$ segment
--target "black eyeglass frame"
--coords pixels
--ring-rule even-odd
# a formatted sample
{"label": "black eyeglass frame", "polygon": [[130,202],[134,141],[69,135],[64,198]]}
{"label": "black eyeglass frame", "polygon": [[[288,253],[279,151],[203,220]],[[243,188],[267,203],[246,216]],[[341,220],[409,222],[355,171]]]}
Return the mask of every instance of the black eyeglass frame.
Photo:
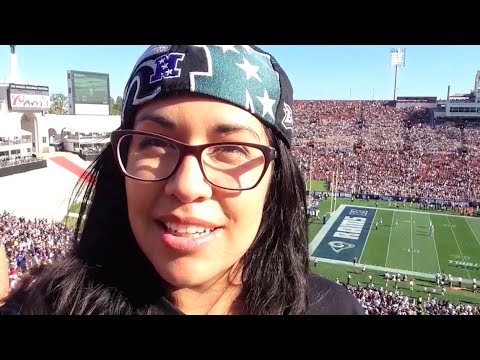
{"label": "black eyeglass frame", "polygon": [[[203,175],[209,184],[222,189],[237,191],[244,191],[253,189],[261,182],[272,160],[278,158],[278,153],[276,149],[270,146],[259,144],[243,142],[237,142],[233,141],[208,143],[196,145],[189,145],[166,136],[144,131],[134,130],[116,130],[111,132],[110,138],[112,148],[117,164],[124,175],[132,179],[145,182],[154,182],[167,180],[176,173],[186,155],[193,155],[197,160]],[[252,147],[262,151],[265,161],[264,168],[258,181],[252,186],[240,189],[236,188],[230,188],[217,185],[209,180],[204,170],[201,156],[204,150],[212,146],[217,146],[219,145],[236,145]],[[180,154],[176,165],[170,174],[160,179],[150,180],[139,178],[127,173],[121,160],[120,151],[120,145],[122,138],[129,135],[141,135],[154,137],[174,144],[179,150]]]}

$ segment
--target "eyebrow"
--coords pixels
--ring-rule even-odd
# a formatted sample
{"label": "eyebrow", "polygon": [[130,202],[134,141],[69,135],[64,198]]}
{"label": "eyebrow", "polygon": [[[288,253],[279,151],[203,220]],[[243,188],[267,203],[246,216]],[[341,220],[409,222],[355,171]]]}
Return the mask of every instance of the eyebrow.
{"label": "eyebrow", "polygon": [[[259,134],[251,127],[246,125],[240,124],[231,124],[226,123],[222,124],[215,125],[215,132],[221,134],[227,134],[237,132],[246,131],[250,133],[259,141],[261,141]],[[146,114],[137,119],[137,122],[152,121],[167,129],[174,130],[178,127],[175,122],[163,116],[155,114]]]}
{"label": "eyebrow", "polygon": [[137,119],[137,122],[141,122],[150,120],[156,123],[165,128],[172,130],[176,129],[176,123],[171,120],[162,116],[154,114],[146,114]]}
{"label": "eyebrow", "polygon": [[227,134],[235,132],[246,131],[252,134],[253,135],[261,142],[260,137],[256,131],[252,128],[246,125],[240,124],[228,124],[224,123],[226,124],[220,124],[215,127],[215,132],[222,134]]}

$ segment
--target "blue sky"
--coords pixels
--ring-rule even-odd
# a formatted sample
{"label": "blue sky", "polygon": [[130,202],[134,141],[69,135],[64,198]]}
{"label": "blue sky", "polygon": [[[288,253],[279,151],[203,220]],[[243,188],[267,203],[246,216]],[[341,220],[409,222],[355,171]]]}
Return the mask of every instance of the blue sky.
{"label": "blue sky", "polygon": [[[295,99],[342,99],[365,100],[376,99],[389,100],[393,98],[394,78],[394,69],[390,67],[390,48],[406,48],[406,67],[398,69],[397,86],[399,96],[435,96],[446,99],[448,85],[452,86],[450,93],[472,91],[474,84],[474,76],[480,68],[480,46],[382,45],[365,46],[329,45],[258,45],[264,49],[272,53],[288,74],[293,85]],[[77,70],[108,73],[110,77],[110,92],[113,97],[121,96],[130,72],[138,57],[147,47],[146,45],[120,46],[90,45],[61,46],[21,45],[16,48],[19,70],[24,83],[49,86],[51,94],[59,92],[67,95],[67,70]],[[9,45],[0,45],[0,82],[4,81],[9,69]]]}

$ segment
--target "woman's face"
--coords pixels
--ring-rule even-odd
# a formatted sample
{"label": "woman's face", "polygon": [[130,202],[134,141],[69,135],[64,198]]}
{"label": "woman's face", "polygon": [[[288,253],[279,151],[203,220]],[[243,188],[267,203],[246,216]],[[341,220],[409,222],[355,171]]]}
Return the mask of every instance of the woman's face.
{"label": "woman's face", "polygon": [[[125,178],[129,219],[136,240],[161,277],[175,288],[206,289],[229,274],[253,242],[260,225],[264,204],[272,173],[272,163],[256,188],[244,191],[225,190],[210,184],[203,176],[198,160],[192,155],[187,155],[181,162],[177,170],[169,179],[156,182],[146,182]],[[207,97],[187,94],[151,102],[139,110],[135,117],[134,129],[163,135],[190,145],[228,141],[269,145],[268,140],[261,122],[248,112],[230,104]],[[234,148],[225,147],[210,152],[208,163],[204,165],[210,174],[222,165],[225,158],[243,159],[253,157]],[[153,172],[160,161],[138,163],[138,171]],[[245,168],[263,167],[263,161],[256,160]],[[164,145],[158,154],[167,154],[170,148]],[[135,155],[135,146],[130,145],[129,159]],[[157,142],[147,142],[151,148],[154,143],[156,152],[158,147]],[[244,181],[241,176],[237,181]]]}

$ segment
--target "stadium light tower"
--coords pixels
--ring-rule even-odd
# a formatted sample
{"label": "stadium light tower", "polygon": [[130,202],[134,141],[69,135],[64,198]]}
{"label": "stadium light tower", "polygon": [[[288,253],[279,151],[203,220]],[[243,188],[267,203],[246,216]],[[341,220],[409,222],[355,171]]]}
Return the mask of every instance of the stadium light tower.
{"label": "stadium light tower", "polygon": [[395,67],[395,72],[394,91],[394,95],[393,99],[395,102],[396,98],[396,89],[397,77],[398,67],[404,67],[405,65],[405,55],[406,49],[404,48],[392,48],[390,51],[390,62],[392,67]]}
{"label": "stadium light tower", "polygon": [[18,61],[16,53],[16,45],[10,45],[10,68],[9,72],[6,77],[5,80],[6,83],[14,83],[18,84],[23,82],[22,81],[19,74],[18,65]]}

